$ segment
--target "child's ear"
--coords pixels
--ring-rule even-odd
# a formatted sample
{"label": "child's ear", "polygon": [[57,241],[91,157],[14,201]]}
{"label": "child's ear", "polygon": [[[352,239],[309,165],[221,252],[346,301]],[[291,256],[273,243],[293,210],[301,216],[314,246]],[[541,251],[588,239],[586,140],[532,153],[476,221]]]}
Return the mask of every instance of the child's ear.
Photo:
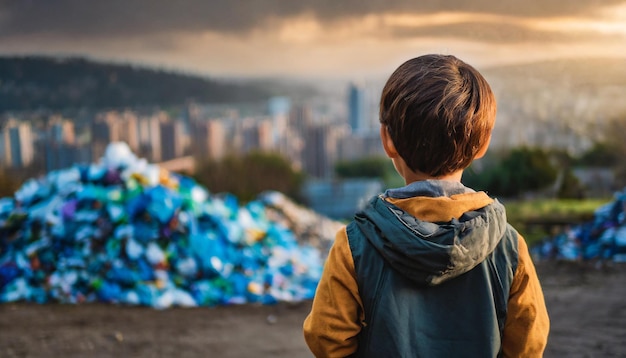
{"label": "child's ear", "polygon": [[380,135],[382,144],[386,154],[389,158],[393,159],[398,157],[399,156],[394,144],[389,133],[386,125],[382,124],[381,123],[380,131]]}
{"label": "child's ear", "polygon": [[478,159],[482,158],[486,153],[488,149],[491,140],[491,136],[489,136],[488,140],[485,142],[481,148],[477,153],[473,159],[475,160]]}

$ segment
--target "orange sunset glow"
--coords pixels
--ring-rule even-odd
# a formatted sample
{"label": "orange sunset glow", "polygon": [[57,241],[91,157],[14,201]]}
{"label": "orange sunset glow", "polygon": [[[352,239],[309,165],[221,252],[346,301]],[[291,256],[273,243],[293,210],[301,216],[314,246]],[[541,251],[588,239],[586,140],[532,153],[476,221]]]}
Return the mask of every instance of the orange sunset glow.
{"label": "orange sunset glow", "polygon": [[[71,24],[66,28],[49,20],[50,28],[11,23],[11,10],[0,11],[0,30],[5,27],[12,31],[0,36],[0,54],[34,54],[87,56],[99,59],[143,64],[218,76],[350,78],[376,76],[386,73],[405,58],[426,52],[454,53],[480,66],[522,63],[553,59],[591,57],[626,58],[626,3],[608,0],[604,6],[593,5],[560,11],[556,4],[544,10],[538,2],[525,13],[517,14],[512,10],[485,7],[459,6],[459,10],[449,9],[377,6],[383,11],[351,11],[343,7],[337,10],[308,7],[281,12],[271,7],[255,9],[266,16],[256,15],[244,23],[253,9],[232,9],[233,28],[215,25],[209,12],[204,23],[199,15],[196,25],[180,26],[175,17],[186,17],[183,10],[170,13],[156,9],[144,16],[163,16],[166,21],[161,29],[157,19],[151,19],[148,26],[142,29],[141,22],[147,20],[122,14],[120,19],[114,16],[123,7],[104,8],[98,24]],[[86,11],[74,2],[68,1],[68,11]],[[133,27],[122,21],[137,21]],[[202,9],[209,11],[211,2]],[[80,31],[79,25],[85,27],[85,31]]]}

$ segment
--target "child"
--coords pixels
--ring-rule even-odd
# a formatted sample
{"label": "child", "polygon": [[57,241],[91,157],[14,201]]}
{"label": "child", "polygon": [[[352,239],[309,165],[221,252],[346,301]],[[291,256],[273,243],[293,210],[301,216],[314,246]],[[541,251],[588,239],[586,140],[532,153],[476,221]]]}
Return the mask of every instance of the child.
{"label": "child", "polygon": [[549,322],[542,291],[524,239],[507,223],[504,206],[483,192],[476,192],[460,184],[463,171],[475,159],[482,157],[488,148],[496,114],[496,102],[489,85],[477,70],[453,56],[427,55],[406,61],[390,77],[383,90],[380,105],[381,139],[385,151],[406,183],[404,187],[390,190],[372,199],[347,227],[338,232],[316,292],[311,312],[304,323],[304,335],[309,348],[317,357],[343,357],[352,355],[365,357],[541,357],[547,342]]}

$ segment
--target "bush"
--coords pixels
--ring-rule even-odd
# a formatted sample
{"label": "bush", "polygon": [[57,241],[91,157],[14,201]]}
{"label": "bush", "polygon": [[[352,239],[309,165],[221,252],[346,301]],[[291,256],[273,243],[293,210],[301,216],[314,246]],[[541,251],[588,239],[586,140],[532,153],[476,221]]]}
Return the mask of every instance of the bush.
{"label": "bush", "polygon": [[301,186],[304,180],[304,175],[300,172],[293,169],[289,161],[278,154],[259,152],[251,152],[243,156],[228,156],[221,160],[201,163],[193,178],[212,192],[228,192],[233,194],[243,201],[250,201],[263,191],[272,190],[280,191],[294,199],[298,199]]}
{"label": "bush", "polygon": [[393,162],[388,158],[380,156],[371,156],[352,161],[340,161],[335,166],[335,174],[340,178],[377,178],[383,180],[386,187],[398,187],[404,185],[404,181],[401,176],[397,173],[393,165]]}
{"label": "bush", "polygon": [[478,171],[472,168],[466,171],[462,181],[470,187],[480,190],[485,190],[496,196],[511,197],[518,197],[524,193],[544,189],[553,184],[557,178],[558,170],[551,162],[549,154],[541,149],[522,148],[518,148],[511,151],[498,161],[493,162],[482,171]]}

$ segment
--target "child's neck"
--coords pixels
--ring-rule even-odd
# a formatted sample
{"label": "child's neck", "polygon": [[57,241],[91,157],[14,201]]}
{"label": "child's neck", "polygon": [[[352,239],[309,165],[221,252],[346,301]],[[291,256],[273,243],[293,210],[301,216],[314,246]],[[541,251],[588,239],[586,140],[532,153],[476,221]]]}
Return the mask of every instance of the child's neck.
{"label": "child's neck", "polygon": [[441,180],[461,182],[462,175],[464,170],[459,170],[459,171],[446,175],[438,177],[434,177],[420,172],[406,171],[405,173],[401,173],[405,181],[406,185],[417,181],[432,180]]}
{"label": "child's neck", "polygon": [[437,177],[432,176],[417,170],[413,171],[399,155],[394,156],[390,156],[397,172],[404,178],[406,185],[407,185],[413,182],[427,180],[443,180],[461,182],[462,175],[463,173],[463,169],[457,171],[452,173]]}

